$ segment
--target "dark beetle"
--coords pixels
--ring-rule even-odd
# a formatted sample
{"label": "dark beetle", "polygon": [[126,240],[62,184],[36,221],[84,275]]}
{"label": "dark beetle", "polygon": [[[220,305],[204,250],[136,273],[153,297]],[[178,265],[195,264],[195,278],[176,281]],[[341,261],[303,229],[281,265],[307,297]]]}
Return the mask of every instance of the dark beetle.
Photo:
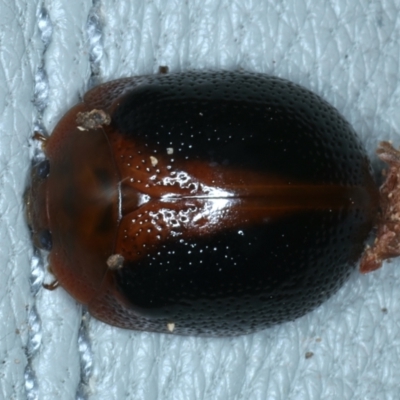
{"label": "dark beetle", "polygon": [[300,316],[318,306],[338,289],[349,275],[360,256],[378,215],[378,189],[372,177],[368,158],[353,129],[335,109],[315,94],[289,81],[261,74],[230,72],[188,72],[121,79],[98,86],[87,93],[83,101],[65,115],[44,145],[47,160],[33,167],[31,184],[27,198],[27,212],[36,245],[50,250],[49,263],[57,281],[98,319],[123,328],[190,335],[234,335],[250,333]]}

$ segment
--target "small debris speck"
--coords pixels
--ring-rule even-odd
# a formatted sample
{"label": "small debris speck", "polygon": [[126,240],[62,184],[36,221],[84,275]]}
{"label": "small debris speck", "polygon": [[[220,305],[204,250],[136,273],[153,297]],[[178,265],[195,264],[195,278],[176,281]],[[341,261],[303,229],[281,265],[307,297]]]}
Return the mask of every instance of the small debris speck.
{"label": "small debris speck", "polygon": [[117,270],[122,268],[123,266],[124,258],[122,255],[118,254],[112,254],[107,260],[107,266],[112,270]]}
{"label": "small debris speck", "polygon": [[88,112],[78,112],[76,118],[77,128],[82,131],[86,131],[92,129],[96,130],[104,125],[109,125],[111,122],[111,118],[109,114],[102,110],[94,109]]}
{"label": "small debris speck", "polygon": [[156,157],[152,156],[150,156],[151,165],[154,167],[158,164],[158,159]]}
{"label": "small debris speck", "polygon": [[167,66],[159,66],[158,72],[160,73],[158,74],[167,74],[169,71],[169,67]]}

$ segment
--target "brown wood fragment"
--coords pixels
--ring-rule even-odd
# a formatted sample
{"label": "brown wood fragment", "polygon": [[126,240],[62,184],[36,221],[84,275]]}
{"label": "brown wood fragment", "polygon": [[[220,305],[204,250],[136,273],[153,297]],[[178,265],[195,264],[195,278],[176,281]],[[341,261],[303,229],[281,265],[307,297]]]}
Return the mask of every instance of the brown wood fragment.
{"label": "brown wood fragment", "polygon": [[394,148],[390,142],[381,142],[377,150],[377,154],[381,160],[388,164],[388,169],[384,171],[385,181],[380,188],[380,199],[381,213],[379,217],[376,237],[373,245],[366,249],[360,263],[360,272],[365,273],[370,272],[380,268],[384,260],[395,257],[400,256],[400,151]]}

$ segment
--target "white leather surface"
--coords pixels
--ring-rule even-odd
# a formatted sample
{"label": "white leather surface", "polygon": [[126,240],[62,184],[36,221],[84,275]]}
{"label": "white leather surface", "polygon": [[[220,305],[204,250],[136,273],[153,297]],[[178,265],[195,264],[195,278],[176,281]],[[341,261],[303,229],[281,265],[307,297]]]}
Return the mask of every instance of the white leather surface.
{"label": "white leather surface", "polygon": [[22,198],[33,149],[29,141],[35,129],[51,130],[66,110],[75,103],[91,82],[103,81],[124,76],[156,72],[159,65],[168,65],[172,71],[193,68],[240,68],[273,74],[288,78],[313,90],[335,105],[356,128],[372,157],[378,140],[390,139],[400,146],[400,3],[396,0],[260,0],[256,1],[208,0],[185,1],[181,0],[0,0],[0,269],[0,399],[63,399],[223,400],[227,399],[318,400],[400,400],[400,263],[396,261],[367,276],[355,274],[337,295],[314,312],[296,321],[246,337],[219,339],[186,338],[125,331],[107,326],[88,317],[81,324],[81,308],[61,289],[51,292],[39,289],[44,276],[41,269],[31,263],[33,253],[24,219]]}

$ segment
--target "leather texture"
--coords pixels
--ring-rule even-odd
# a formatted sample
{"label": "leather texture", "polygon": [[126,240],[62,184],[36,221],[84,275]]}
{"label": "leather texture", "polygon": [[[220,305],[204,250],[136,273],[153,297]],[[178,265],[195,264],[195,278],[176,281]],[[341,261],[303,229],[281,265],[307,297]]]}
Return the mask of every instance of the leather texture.
{"label": "leather texture", "polygon": [[400,3],[395,0],[281,0],[238,1],[224,0],[153,0],[0,0],[0,269],[0,399],[63,399],[223,400],[228,399],[259,400],[394,400],[399,398],[400,364],[400,262],[395,261],[368,275],[354,274],[337,295],[313,312],[300,319],[248,336],[221,339],[184,337],[126,331],[105,325],[82,313],[81,307],[61,289],[51,292],[41,289],[42,281],[52,281],[45,269],[45,257],[33,251],[24,217],[23,197],[31,159],[40,157],[38,146],[30,140],[34,131],[50,132],[60,117],[95,83],[122,77],[157,72],[159,66],[166,65],[173,71],[193,69],[241,69],[268,73],[292,80],[314,91],[338,108],[359,134],[375,164],[380,167],[373,152],[379,140],[392,140],[396,146],[400,146],[400,85]]}

